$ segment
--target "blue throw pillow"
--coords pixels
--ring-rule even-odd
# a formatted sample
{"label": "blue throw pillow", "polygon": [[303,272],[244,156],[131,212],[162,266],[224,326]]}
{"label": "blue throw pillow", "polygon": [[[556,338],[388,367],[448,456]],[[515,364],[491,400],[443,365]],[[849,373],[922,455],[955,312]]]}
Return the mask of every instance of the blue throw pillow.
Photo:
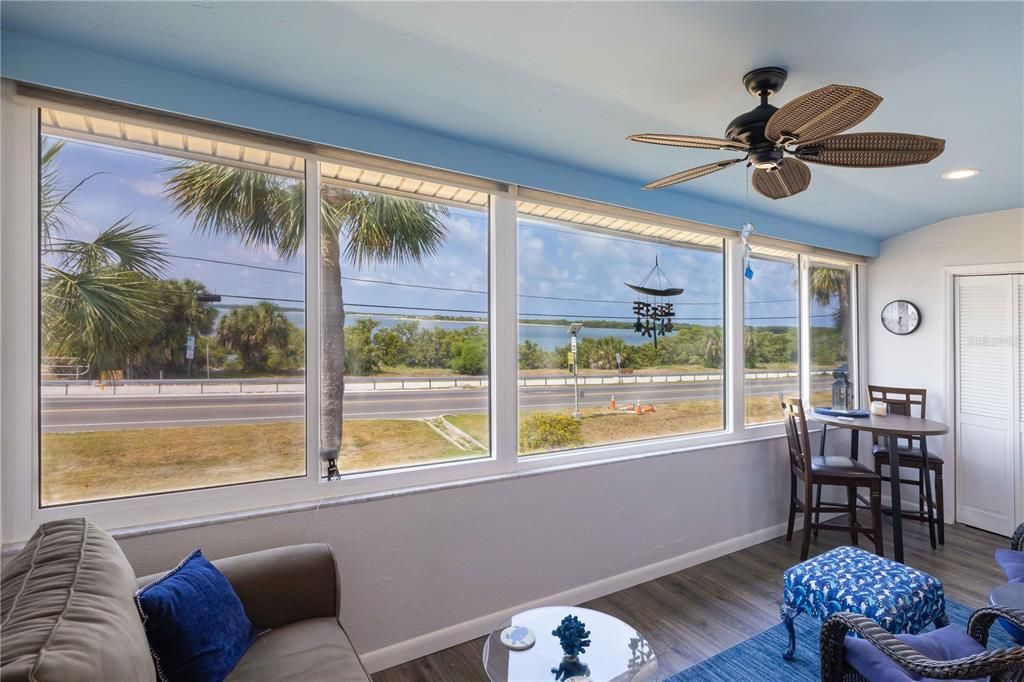
{"label": "blue throw pillow", "polygon": [[245,613],[243,606],[228,580],[196,548],[174,569],[156,581],[138,591],[135,597],[161,682],[220,682],[229,674],[255,639],[257,632]]}
{"label": "blue throw pillow", "polygon": [[1024,582],[1024,552],[1016,551],[1008,549],[997,549],[995,555],[996,562],[1001,566],[1007,577],[1007,582]]}

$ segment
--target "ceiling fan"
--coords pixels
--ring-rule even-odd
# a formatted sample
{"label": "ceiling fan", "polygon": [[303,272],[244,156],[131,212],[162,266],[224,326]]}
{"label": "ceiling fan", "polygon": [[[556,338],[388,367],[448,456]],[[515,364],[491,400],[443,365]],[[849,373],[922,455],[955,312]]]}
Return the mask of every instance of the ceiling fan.
{"label": "ceiling fan", "polygon": [[756,191],[770,199],[781,199],[804,191],[810,185],[811,171],[804,161],[826,165],[856,168],[879,168],[929,163],[944,151],[945,140],[913,134],[878,132],[839,134],[866,119],[881,104],[882,98],[869,90],[849,85],[829,85],[805,94],[778,108],[768,103],[768,98],[780,90],[787,79],[787,71],[777,66],[752,70],[744,76],[743,82],[750,94],[759,98],[761,103],[753,109],[736,117],[727,127],[724,139],[685,135],[659,134],[640,134],[628,136],[627,140],[670,146],[745,152],[745,157],[719,161],[673,174],[645,185],[643,189],[659,189],[705,176],[744,161],[755,168],[751,180]]}

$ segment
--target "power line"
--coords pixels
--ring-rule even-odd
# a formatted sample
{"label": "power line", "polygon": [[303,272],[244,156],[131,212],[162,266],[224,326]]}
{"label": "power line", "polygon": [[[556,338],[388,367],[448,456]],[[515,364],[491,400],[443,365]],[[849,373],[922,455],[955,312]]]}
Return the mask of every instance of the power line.
{"label": "power line", "polygon": [[198,261],[224,265],[284,273],[290,274],[305,275],[304,271],[249,264],[215,259],[175,254],[165,254],[167,257],[176,259]]}
{"label": "power line", "polygon": [[[345,303],[345,307],[378,309],[382,311],[393,310],[401,310],[423,312],[444,312],[487,315],[489,311],[483,310],[461,309],[377,304]],[[543,317],[559,319],[627,320],[633,320],[635,316],[607,316],[558,313],[544,313],[522,312],[519,317]],[[225,298],[230,298],[278,302],[305,303],[303,299],[293,299],[251,296],[228,294],[219,294]],[[798,316],[746,316],[744,320],[787,320],[798,319]],[[679,320],[690,321],[721,321],[723,317],[695,317],[677,316]],[[810,315],[811,318],[832,317],[831,313]],[[375,312],[375,310],[363,311],[363,314]]]}
{"label": "power line", "polygon": [[487,294],[487,291],[460,288],[436,286],[432,285],[423,285],[403,283],[371,279],[346,276],[342,276],[341,280],[362,282],[386,285],[425,289],[434,290],[459,292],[477,294]]}
{"label": "power line", "polygon": [[223,298],[231,298],[272,302],[305,303],[304,299],[298,299],[278,298],[258,296],[252,296],[228,294],[217,294]]}
{"label": "power line", "polygon": [[436,308],[405,306],[374,304],[345,303],[345,307],[358,307],[377,308],[399,310],[412,310],[419,311],[442,312],[467,313],[488,315],[488,311],[460,309]]}
{"label": "power line", "polygon": [[[341,280],[402,287],[486,295],[487,291],[473,289],[398,282],[368,278],[348,276],[342,276]],[[174,254],[165,254],[170,258],[203,262],[298,275],[304,275],[305,271],[267,266],[255,265],[224,260]],[[607,299],[596,299],[577,297],[566,297],[523,294],[517,294],[522,298],[569,301],[574,302],[619,304],[629,305],[634,301]],[[760,301],[745,301],[744,305],[795,302],[798,299],[776,299]],[[718,301],[680,301],[675,305],[723,305]]]}

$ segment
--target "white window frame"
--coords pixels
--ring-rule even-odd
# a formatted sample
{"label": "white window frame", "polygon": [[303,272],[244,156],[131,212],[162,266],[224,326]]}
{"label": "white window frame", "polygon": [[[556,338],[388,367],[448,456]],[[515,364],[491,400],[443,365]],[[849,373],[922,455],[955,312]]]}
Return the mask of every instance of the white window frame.
{"label": "white window frame", "polygon": [[[319,448],[319,162],[339,163],[339,158],[366,156],[339,150],[323,150],[250,134],[238,139],[226,128],[222,139],[281,151],[305,158],[306,206],[306,379],[306,475],[301,477],[48,507],[39,505],[38,262],[38,181],[39,107],[47,103],[16,97],[14,82],[2,81],[2,232],[0,236],[0,329],[3,335],[0,347],[0,447],[3,451],[0,487],[3,499],[2,542],[23,541],[41,522],[83,514],[107,528],[156,528],[300,508],[310,504],[335,504],[381,495],[392,495],[651,456],[684,456],[727,444],[781,437],[781,424],[744,425],[743,300],[743,249],[736,231],[564,197],[597,213],[635,216],[652,224],[676,225],[724,238],[724,429],[717,431],[605,445],[520,458],[518,452],[518,256],[517,188],[470,177],[473,188],[490,187],[489,222],[490,454],[476,459],[431,463],[389,470],[345,473],[335,482],[322,480]],[[861,264],[862,258],[760,237],[757,242],[798,253],[801,286],[800,371],[805,400],[809,395],[808,301],[806,291],[807,259],[815,254]],[[859,302],[862,267],[851,267],[853,330],[851,367],[859,387]],[[389,171],[433,181],[459,175],[381,158],[373,162]],[[198,124],[202,136],[211,138],[210,124]],[[69,109],[68,104],[58,101],[48,106]],[[179,128],[192,131],[191,122],[183,121]],[[101,108],[94,115],[111,117]],[[148,124],[144,112],[136,120]],[[92,112],[86,101],[79,108]]]}

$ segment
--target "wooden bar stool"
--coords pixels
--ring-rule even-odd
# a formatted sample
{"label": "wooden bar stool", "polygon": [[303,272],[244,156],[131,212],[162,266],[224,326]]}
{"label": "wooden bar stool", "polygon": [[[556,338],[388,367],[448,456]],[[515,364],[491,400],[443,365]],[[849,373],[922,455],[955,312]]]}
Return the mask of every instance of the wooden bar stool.
{"label": "wooden bar stool", "polygon": [[[857,545],[859,532],[874,541],[876,555],[883,556],[883,541],[881,517],[881,478],[875,471],[847,456],[833,455],[814,456],[811,451],[805,413],[800,399],[780,397],[786,428],[791,468],[791,491],[786,540],[792,540],[797,510],[803,513],[804,523],[802,534],[801,561],[807,560],[812,529],[849,531],[853,545]],[[839,486],[847,489],[847,504],[822,503],[819,498],[816,502],[813,493],[815,486]],[[870,529],[859,524],[857,520],[857,492],[861,487],[869,490],[872,525]],[[820,523],[815,515],[821,512],[847,512],[850,524]],[[802,501],[798,494],[799,486],[805,491]]]}
{"label": "wooden bar stool", "polygon": [[[923,471],[922,438],[916,436],[899,439],[899,468],[900,484],[917,485],[919,498],[919,513],[903,511],[903,518],[929,522],[929,531],[933,550],[935,546],[936,529],[932,524],[933,518],[937,527],[938,543],[944,545],[943,460],[929,450],[928,455],[928,468],[935,476],[932,514],[928,514],[927,492],[924,485],[931,485],[931,476]],[[926,418],[926,389],[891,387],[868,385],[869,400],[885,402],[890,413]],[[872,449],[875,470],[884,481],[890,481],[892,472],[883,475],[883,467],[889,464],[888,448],[884,440],[875,437]],[[903,469],[913,469],[917,471],[917,479],[903,478]]]}

